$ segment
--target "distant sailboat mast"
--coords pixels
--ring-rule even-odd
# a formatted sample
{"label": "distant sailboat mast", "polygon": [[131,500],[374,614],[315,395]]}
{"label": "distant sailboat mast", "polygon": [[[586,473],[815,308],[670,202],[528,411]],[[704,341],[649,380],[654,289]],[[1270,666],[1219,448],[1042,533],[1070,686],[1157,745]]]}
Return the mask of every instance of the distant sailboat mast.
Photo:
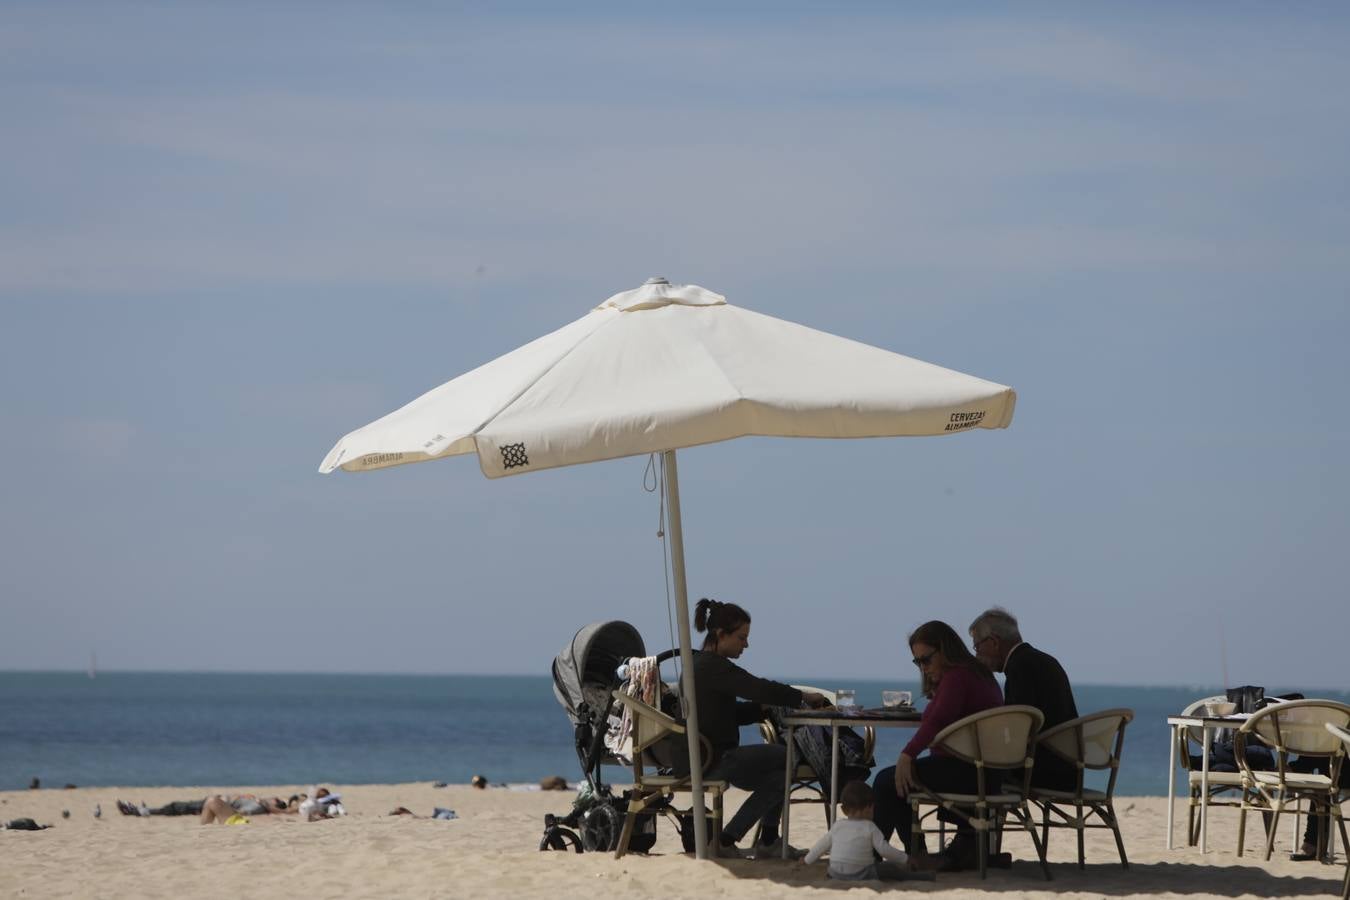
{"label": "distant sailboat mast", "polygon": [[91,650],[88,671],[88,678],[92,680],[96,678],[96,656],[95,652]]}

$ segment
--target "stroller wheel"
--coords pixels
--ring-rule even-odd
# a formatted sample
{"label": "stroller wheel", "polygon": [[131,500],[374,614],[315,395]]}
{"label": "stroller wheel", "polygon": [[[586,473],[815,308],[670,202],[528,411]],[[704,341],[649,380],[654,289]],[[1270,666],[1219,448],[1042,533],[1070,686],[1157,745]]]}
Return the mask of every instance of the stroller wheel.
{"label": "stroller wheel", "polygon": [[589,852],[611,852],[617,849],[625,816],[608,803],[600,803],[586,812],[581,831],[582,846]]}
{"label": "stroller wheel", "polygon": [[581,842],[575,833],[568,829],[551,823],[546,829],[539,846],[539,851],[565,851],[571,849],[578,853],[583,853]]}

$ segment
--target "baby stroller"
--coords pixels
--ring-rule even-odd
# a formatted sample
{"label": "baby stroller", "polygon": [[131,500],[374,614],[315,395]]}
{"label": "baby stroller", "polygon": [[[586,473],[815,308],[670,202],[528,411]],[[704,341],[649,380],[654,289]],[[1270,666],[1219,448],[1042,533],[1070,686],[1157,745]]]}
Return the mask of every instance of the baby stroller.
{"label": "baby stroller", "polygon": [[[616,797],[602,779],[601,767],[605,764],[624,766],[627,762],[613,755],[605,743],[606,735],[619,719],[612,693],[624,683],[618,669],[631,658],[647,656],[644,642],[635,627],[621,620],[584,625],[556,657],[552,667],[555,694],[574,726],[574,743],[584,780],[571,811],[563,817],[547,814],[539,850],[616,851],[627,811],[628,795]],[[642,817],[629,842],[629,852],[647,852],[655,845],[655,815]],[[673,649],[657,655],[657,664],[676,655]],[[667,814],[679,825],[670,807],[654,811]],[[679,712],[665,703],[666,711],[677,717]],[[672,694],[668,702],[678,705]]]}

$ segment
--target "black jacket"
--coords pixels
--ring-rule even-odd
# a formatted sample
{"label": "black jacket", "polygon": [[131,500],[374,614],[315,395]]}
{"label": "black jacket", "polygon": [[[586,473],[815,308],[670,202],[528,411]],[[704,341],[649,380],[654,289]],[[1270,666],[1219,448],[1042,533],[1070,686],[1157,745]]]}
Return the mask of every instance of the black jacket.
{"label": "black jacket", "polygon": [[[1005,684],[1004,693],[1005,703],[1009,705],[1028,705],[1041,710],[1044,715],[1043,731],[1079,716],[1067,674],[1055,658],[1023,642],[1011,652],[1004,664]],[[1076,767],[1047,749],[1038,749],[1033,770],[1033,784],[1063,790],[1076,789]]]}
{"label": "black jacket", "polygon": [[[799,707],[802,702],[802,692],[791,686],[754,676],[731,661],[712,652],[698,651],[692,653],[700,732],[712,743],[715,758],[739,743],[739,725],[757,722],[761,716],[760,704]],[[739,697],[753,702],[747,703],[738,702]]]}

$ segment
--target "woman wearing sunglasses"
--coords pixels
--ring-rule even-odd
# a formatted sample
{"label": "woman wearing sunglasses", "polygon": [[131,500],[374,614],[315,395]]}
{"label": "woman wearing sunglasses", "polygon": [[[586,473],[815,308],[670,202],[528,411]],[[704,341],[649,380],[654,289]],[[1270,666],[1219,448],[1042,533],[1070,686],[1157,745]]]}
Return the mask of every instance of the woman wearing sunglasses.
{"label": "woman wearing sunglasses", "polygon": [[[957,632],[948,624],[934,620],[919,626],[907,639],[914,663],[919,669],[926,691],[931,690],[930,699],[923,712],[920,727],[901,753],[895,766],[880,771],[874,779],[874,821],[887,839],[896,831],[907,851],[919,861],[927,853],[921,839],[911,847],[911,810],[907,793],[918,784],[938,792],[973,793],[977,790],[975,766],[932,748],[927,756],[919,756],[943,728],[969,715],[1003,704],[1002,693],[991,671],[967,649]],[[959,818],[957,835],[948,848],[941,863],[942,870],[956,870],[973,866],[976,846],[973,830]],[[989,779],[998,773],[986,771],[986,786],[991,791],[998,789]]]}

